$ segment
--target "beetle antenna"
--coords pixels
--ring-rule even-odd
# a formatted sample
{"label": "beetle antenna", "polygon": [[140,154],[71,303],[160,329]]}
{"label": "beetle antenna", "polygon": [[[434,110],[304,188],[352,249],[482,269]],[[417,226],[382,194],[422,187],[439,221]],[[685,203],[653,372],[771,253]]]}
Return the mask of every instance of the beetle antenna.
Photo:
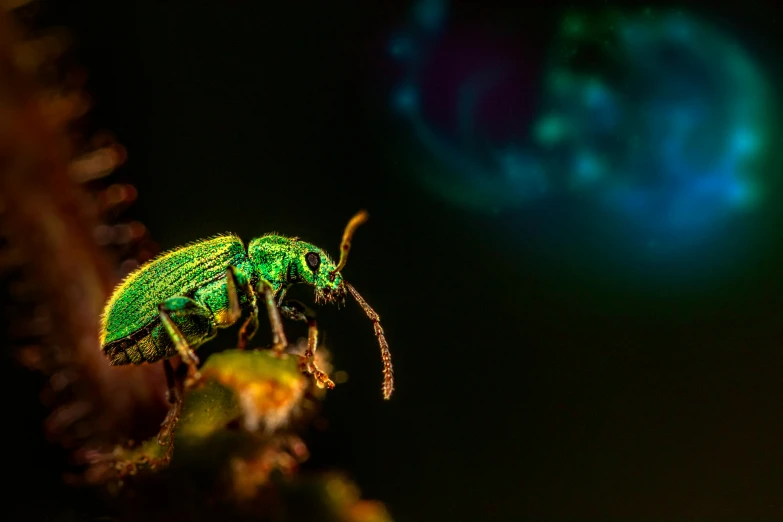
{"label": "beetle antenna", "polygon": [[344,268],[347,262],[348,254],[351,247],[351,241],[356,229],[368,219],[368,214],[365,210],[361,210],[351,218],[346,227],[344,232],[340,247],[340,256],[338,264],[336,268],[330,272],[330,276],[332,276]]}
{"label": "beetle antenna", "polygon": [[369,318],[373,321],[375,334],[379,342],[383,364],[383,382],[382,389],[384,399],[389,399],[394,389],[394,382],[391,356],[384,332],[380,324],[380,317],[368,304],[361,296],[351,284],[345,283],[348,290],[365,312]]}

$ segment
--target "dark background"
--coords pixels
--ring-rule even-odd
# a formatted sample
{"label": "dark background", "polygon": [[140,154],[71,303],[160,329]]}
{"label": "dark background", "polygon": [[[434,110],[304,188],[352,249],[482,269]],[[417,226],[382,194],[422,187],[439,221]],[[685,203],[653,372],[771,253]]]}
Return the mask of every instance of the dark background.
{"label": "dark background", "polygon": [[[773,237],[763,252],[743,260],[728,276],[692,285],[637,285],[634,280],[595,275],[577,250],[542,253],[540,236],[528,247],[505,248],[498,235],[523,235],[511,215],[479,216],[451,208],[404,182],[385,144],[394,137],[383,84],[392,75],[385,51],[388,35],[409,13],[407,2],[214,2],[103,2],[81,0],[51,6],[50,16],[73,31],[79,58],[89,72],[93,125],[110,129],[128,150],[128,162],[112,176],[137,186],[140,198],[127,214],[143,222],[163,249],[230,229],[247,239],[270,231],[299,236],[336,254],[344,223],[357,209],[368,208],[371,218],[357,233],[345,275],[382,316],[396,369],[397,391],[389,403],[380,398],[381,366],[371,325],[356,305],[318,311],[337,366],[351,376],[325,400],[326,431],[309,433],[310,469],[341,467],[353,476],[367,497],[385,501],[396,520],[783,520],[783,340],[781,249]],[[753,1],[711,9],[714,18],[729,20],[761,51],[774,55],[779,26],[771,6]],[[498,8],[518,17],[525,44],[544,42],[561,6],[510,7],[494,2],[461,3],[454,8],[465,17]],[[41,479],[26,486],[45,498],[68,502],[45,463],[40,464]]]}

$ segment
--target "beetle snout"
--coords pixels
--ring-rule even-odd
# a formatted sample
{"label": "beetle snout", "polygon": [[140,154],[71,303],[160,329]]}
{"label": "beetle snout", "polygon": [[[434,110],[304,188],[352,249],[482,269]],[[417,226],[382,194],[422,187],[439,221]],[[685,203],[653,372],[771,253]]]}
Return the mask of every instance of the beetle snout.
{"label": "beetle snout", "polygon": [[331,287],[328,287],[328,291],[336,298],[344,297],[346,293],[345,285],[344,284],[342,278],[338,278],[338,283]]}
{"label": "beetle snout", "polygon": [[333,286],[323,286],[316,289],[316,301],[330,303],[344,298],[346,294],[346,289],[341,279],[339,283]]}

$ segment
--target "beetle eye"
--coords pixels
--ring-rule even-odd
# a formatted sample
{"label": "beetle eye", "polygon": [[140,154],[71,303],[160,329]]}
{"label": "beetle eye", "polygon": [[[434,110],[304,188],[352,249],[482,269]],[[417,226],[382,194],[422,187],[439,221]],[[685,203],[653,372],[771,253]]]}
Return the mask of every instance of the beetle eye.
{"label": "beetle eye", "polygon": [[305,259],[308,266],[313,272],[317,271],[319,267],[321,262],[321,258],[316,252],[310,252],[305,255]]}

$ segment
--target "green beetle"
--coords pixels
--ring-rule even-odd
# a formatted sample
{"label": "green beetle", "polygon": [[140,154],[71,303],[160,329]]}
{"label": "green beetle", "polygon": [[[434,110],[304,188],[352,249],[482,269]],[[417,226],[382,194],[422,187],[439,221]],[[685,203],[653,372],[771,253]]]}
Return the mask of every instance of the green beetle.
{"label": "green beetle", "polygon": [[293,319],[307,321],[309,326],[308,347],[304,356],[303,368],[314,376],[319,387],[334,388],[334,383],[315,364],[314,355],[317,342],[317,330],[314,315],[300,303],[283,301],[285,294],[293,284],[304,283],[314,287],[316,303],[343,300],[347,290],[357,301],[372,321],[381,349],[384,376],[382,389],[385,400],[390,398],[393,388],[391,357],[379,317],[351,285],[345,282],[340,272],[345,266],[354,230],[367,219],[367,212],[361,211],[349,221],[342,238],[340,260],[336,265],[323,250],[307,242],[275,234],[268,234],[252,240],[246,249],[240,238],[232,234],[222,235],[190,244],[163,254],[136,269],[116,287],[103,310],[100,337],[101,349],[114,365],[139,364],[163,361],[170,390],[169,399],[175,403],[174,371],[168,359],[178,354],[189,369],[189,383],[198,379],[198,359],[193,349],[215,337],[219,328],[229,327],[246,315],[240,331],[238,347],[242,349],[259,327],[257,298],[263,297],[272,326],[274,349],[282,352],[287,344],[279,312]]}

